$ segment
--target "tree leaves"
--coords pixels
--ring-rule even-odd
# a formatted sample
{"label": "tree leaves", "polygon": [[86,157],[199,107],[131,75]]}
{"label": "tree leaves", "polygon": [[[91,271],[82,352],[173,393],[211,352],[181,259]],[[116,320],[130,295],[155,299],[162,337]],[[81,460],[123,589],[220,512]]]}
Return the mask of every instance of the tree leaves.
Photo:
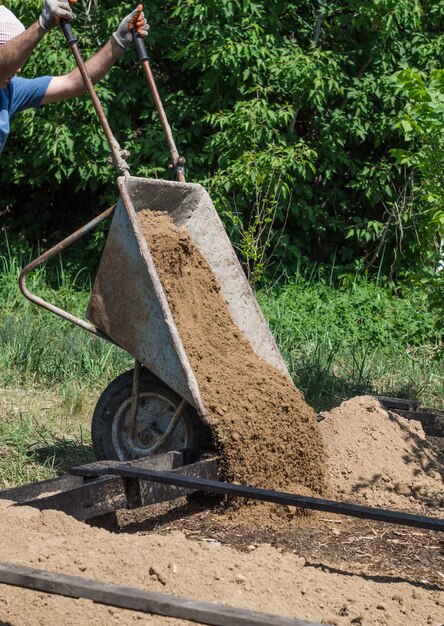
{"label": "tree leaves", "polygon": [[[432,221],[429,203],[438,193],[427,184],[428,170],[422,166],[424,137],[431,119],[434,159],[433,177],[438,174],[441,155],[436,149],[443,117],[443,76],[438,72],[444,53],[443,0],[307,0],[266,2],[262,0],[179,0],[163,2],[149,0],[143,5],[151,26],[148,45],[159,90],[181,154],[187,156],[187,179],[207,184],[247,265],[266,252],[293,271],[301,259],[330,262],[349,268],[367,266],[395,274],[437,261],[436,243],[440,221]],[[22,114],[13,121],[13,133],[2,156],[0,212],[5,205],[20,219],[23,185],[47,195],[41,215],[49,225],[57,198],[80,193],[99,211],[115,200],[115,172],[108,162],[109,149],[88,97],[83,97]],[[124,55],[97,88],[117,141],[132,154],[128,159],[132,174],[168,177],[169,157],[162,130],[134,54],[133,50]],[[79,2],[75,8],[78,18],[74,24],[85,57],[91,56],[100,44],[106,41],[130,7],[110,0],[98,0],[94,3]],[[65,49],[62,33],[56,30],[45,37],[23,71],[28,76],[66,73],[75,66],[70,51]],[[26,23],[37,17],[40,3],[36,0],[24,6],[15,0],[8,4]],[[253,254],[251,241],[260,247]],[[264,243],[279,240],[275,247]]]}

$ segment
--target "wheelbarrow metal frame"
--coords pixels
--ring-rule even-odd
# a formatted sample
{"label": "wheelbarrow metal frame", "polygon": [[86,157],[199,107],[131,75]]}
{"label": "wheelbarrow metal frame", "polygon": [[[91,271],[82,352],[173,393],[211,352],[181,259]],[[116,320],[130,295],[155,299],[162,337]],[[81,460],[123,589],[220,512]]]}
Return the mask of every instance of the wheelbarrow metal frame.
{"label": "wheelbarrow metal frame", "polygon": [[26,281],[28,274],[36,269],[51,258],[65,250],[87,234],[93,231],[101,223],[107,219],[113,214],[116,204],[103,212],[95,218],[63,240],[32,261],[24,267],[19,277],[19,287],[23,295],[29,300],[35,304],[78,326],[96,336],[98,336],[114,344],[114,342],[104,333],[91,323],[79,318],[36,295],[31,292],[26,285]]}

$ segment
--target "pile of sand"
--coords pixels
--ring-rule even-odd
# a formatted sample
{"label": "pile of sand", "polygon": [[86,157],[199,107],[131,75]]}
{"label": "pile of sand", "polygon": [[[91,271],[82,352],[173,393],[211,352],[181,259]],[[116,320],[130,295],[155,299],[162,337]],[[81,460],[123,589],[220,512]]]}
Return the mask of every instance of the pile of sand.
{"label": "pile of sand", "polygon": [[225,464],[225,479],[249,485],[280,490],[322,493],[325,487],[324,453],[315,414],[304,400],[302,395],[282,373],[258,357],[232,320],[213,273],[205,259],[196,248],[186,230],[176,228],[166,213],[141,211],[138,217],[188,357],[197,380],[216,442]]}
{"label": "pile of sand", "polygon": [[424,514],[439,515],[439,509],[444,510],[443,468],[438,459],[438,452],[426,439],[420,422],[403,418],[395,413],[387,412],[376,399],[370,396],[362,396],[343,402],[340,406],[325,414],[320,426],[327,455],[327,470],[331,487],[339,499],[359,502],[367,505],[401,509]]}

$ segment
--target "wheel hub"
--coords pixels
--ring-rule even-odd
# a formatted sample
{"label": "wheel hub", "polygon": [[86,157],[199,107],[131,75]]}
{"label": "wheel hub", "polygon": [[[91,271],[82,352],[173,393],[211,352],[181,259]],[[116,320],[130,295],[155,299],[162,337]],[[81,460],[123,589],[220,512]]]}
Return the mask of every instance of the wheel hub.
{"label": "wheel hub", "polygon": [[[131,397],[122,403],[115,415],[112,426],[112,438],[114,447],[118,456],[122,460],[144,456],[144,450],[148,451],[164,433],[173,418],[177,407],[170,399],[154,392],[140,392],[135,428],[132,436],[128,431],[128,421],[131,409]],[[181,449],[187,447],[187,431],[182,419],[177,425],[169,438],[158,452],[164,452]]]}

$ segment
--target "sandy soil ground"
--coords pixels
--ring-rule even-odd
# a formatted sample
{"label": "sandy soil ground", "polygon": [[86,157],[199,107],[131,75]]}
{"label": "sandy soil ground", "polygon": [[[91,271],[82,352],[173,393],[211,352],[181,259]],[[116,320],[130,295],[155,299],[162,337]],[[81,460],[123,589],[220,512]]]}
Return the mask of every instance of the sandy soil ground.
{"label": "sandy soil ground", "polygon": [[[444,545],[437,533],[323,515],[301,518],[288,511],[288,527],[266,528],[244,526],[216,505],[209,509],[210,500],[188,502],[180,501],[176,509],[120,513],[114,532],[80,523],[60,513],[1,504],[0,527],[0,547],[3,561],[151,590],[341,626],[350,624],[407,626],[427,624],[438,626],[444,625]],[[20,625],[129,624],[179,624],[179,621],[95,605],[88,601],[67,599],[0,585],[0,619],[6,624]],[[367,420],[376,418],[380,428],[396,429],[391,435],[394,448],[410,445],[407,432],[410,422],[401,426],[371,398],[355,398],[326,415],[322,428],[345,421],[350,425],[365,412]],[[430,475],[417,473],[424,460],[413,457],[409,448],[409,462],[399,468],[401,472],[413,472],[416,483],[421,483],[421,474],[428,487],[426,503],[418,490],[419,503],[412,502],[411,495],[398,494],[404,509],[438,516],[442,509],[430,499]],[[370,483],[357,494],[347,472],[340,488],[344,500],[359,500],[365,491],[372,494],[372,504],[377,504],[377,494],[381,493],[381,502],[386,503],[384,490],[374,491],[370,479],[376,469],[373,464],[362,464],[356,481]],[[380,439],[370,437],[369,458],[375,458]],[[416,435],[426,444],[416,423],[412,430],[411,446],[417,446]],[[440,473],[433,473],[436,491],[443,488]],[[349,470],[355,468],[355,459],[350,457]],[[427,454],[433,459],[434,450],[426,446]],[[340,460],[330,457],[330,462],[336,465]]]}

